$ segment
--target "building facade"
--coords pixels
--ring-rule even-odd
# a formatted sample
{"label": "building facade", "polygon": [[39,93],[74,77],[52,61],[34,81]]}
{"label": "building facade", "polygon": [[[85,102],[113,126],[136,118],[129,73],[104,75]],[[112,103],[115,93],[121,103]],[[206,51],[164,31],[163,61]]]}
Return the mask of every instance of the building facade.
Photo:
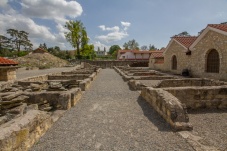
{"label": "building facade", "polygon": [[214,79],[223,80],[227,81],[227,24],[209,24],[200,34],[199,36],[195,37],[190,37],[192,36],[186,37],[178,36],[172,37],[166,49],[163,54],[164,54],[164,61],[163,65],[159,66],[159,70],[167,71],[171,72],[175,74],[181,74],[184,69],[188,69],[192,77],[212,78]]}

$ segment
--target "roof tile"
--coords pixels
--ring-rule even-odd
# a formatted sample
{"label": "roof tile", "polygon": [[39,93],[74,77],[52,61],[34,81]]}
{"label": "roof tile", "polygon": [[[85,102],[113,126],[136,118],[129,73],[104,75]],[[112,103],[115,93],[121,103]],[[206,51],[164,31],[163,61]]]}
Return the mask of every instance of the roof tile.
{"label": "roof tile", "polygon": [[197,38],[197,36],[191,36],[187,37],[183,36],[177,36],[173,37],[173,38],[184,46],[188,48],[192,45],[192,44]]}
{"label": "roof tile", "polygon": [[0,65],[18,65],[18,63],[12,60],[7,59],[2,57],[0,57]]}
{"label": "roof tile", "polygon": [[227,32],[227,24],[208,24],[208,26],[214,28]]}

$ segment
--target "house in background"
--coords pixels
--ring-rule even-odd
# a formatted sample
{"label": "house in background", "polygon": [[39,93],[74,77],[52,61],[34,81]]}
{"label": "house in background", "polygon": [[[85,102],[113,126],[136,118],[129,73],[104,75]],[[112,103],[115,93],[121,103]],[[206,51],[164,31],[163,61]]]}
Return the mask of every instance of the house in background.
{"label": "house in background", "polygon": [[[168,71],[177,74],[181,74],[184,69],[188,69],[193,77],[213,78],[214,79],[227,80],[227,24],[208,24],[206,28],[196,37],[190,36],[185,37],[179,36],[172,37],[168,45],[163,54],[164,56],[164,64],[158,67],[159,70]],[[153,67],[150,65],[151,69]]]}
{"label": "house in background", "polygon": [[197,38],[196,36],[175,36],[173,37],[172,37],[164,52],[164,70],[166,71],[170,71],[173,73],[177,74],[181,74],[182,70],[185,69],[190,69],[190,64],[189,62],[191,58],[191,53],[189,49],[189,48],[191,45]]}
{"label": "house in background", "polygon": [[149,61],[149,59],[152,53],[154,52],[158,52],[159,50],[150,51],[146,51],[132,50],[120,50],[118,51],[117,60],[142,60]]}
{"label": "house in background", "polygon": [[102,51],[99,49],[96,51],[95,50],[96,56],[101,57],[102,56],[106,56],[108,54],[105,49]]}
{"label": "house in background", "polygon": [[163,49],[159,51],[152,51],[152,52],[149,59],[149,67],[153,69],[158,70],[159,70],[161,65],[162,67],[164,63],[164,58],[163,53],[164,49]]}
{"label": "house in background", "polygon": [[18,67],[17,68],[18,63],[12,60],[7,59],[2,57],[0,57],[0,81],[11,81],[16,80],[16,70]]}

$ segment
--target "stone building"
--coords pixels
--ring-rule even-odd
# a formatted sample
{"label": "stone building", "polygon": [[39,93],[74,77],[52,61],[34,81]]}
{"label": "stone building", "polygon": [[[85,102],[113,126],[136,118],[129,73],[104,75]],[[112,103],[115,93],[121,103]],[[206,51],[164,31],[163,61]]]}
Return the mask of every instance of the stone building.
{"label": "stone building", "polygon": [[227,80],[227,24],[208,24],[206,28],[201,32],[199,36],[195,37],[186,37],[178,36],[172,37],[164,53],[164,64],[160,66],[158,70],[169,71],[175,74],[181,74],[183,69],[188,69],[193,77],[200,77],[218,79],[223,80]]}
{"label": "stone building", "polygon": [[12,60],[7,59],[2,57],[0,57],[0,81],[12,81],[16,79],[16,70],[18,67],[17,68],[18,63]]}
{"label": "stone building", "polygon": [[152,52],[149,59],[149,67],[151,67],[153,69],[158,70],[163,66],[164,62],[164,60],[163,51],[152,51]]}

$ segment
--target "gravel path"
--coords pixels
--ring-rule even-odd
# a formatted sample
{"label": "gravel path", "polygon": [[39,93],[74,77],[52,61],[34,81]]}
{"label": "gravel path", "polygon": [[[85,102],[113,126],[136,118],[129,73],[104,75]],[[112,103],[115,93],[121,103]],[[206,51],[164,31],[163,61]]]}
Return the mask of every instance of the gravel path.
{"label": "gravel path", "polygon": [[127,83],[123,82],[122,78],[112,69],[103,69],[99,74],[96,80],[92,84],[89,90],[85,92],[82,98],[75,107],[65,113],[63,117],[59,119],[47,133],[41,138],[39,142],[35,144],[31,150],[35,151],[44,150],[62,151],[79,150],[143,150],[141,151],[150,150],[183,150],[185,151],[194,149],[187,143],[187,141],[177,134],[172,132],[170,128],[162,118],[140,97],[138,92],[129,90]]}
{"label": "gravel path", "polygon": [[204,145],[209,146],[213,146],[219,150],[222,151],[227,151],[227,110],[215,109],[208,109],[210,110],[205,109],[201,109],[199,110],[190,110],[188,111],[189,115],[190,123],[193,124],[193,129],[192,133],[202,138],[199,142]]}
{"label": "gravel path", "polygon": [[59,68],[53,68],[49,69],[37,70],[39,69],[35,70],[25,70],[25,68],[20,68],[18,69],[16,74],[17,76],[17,80],[19,80],[30,77],[43,75],[51,73],[58,73],[63,71],[70,70],[74,69],[76,67],[63,67]]}

